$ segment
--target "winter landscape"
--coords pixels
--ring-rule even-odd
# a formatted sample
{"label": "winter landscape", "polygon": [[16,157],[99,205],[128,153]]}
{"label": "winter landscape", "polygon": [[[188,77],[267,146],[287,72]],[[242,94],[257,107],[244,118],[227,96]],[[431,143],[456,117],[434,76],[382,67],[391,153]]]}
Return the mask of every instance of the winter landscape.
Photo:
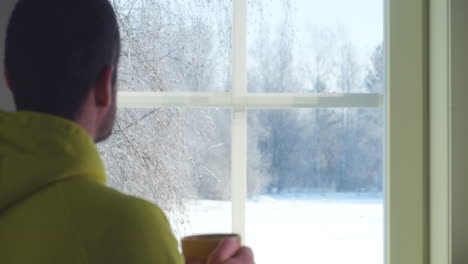
{"label": "winter landscape", "polygon": [[[247,217],[246,244],[254,248],[257,264],[283,264],[287,263],[308,264],[340,264],[344,263],[355,264],[381,264],[384,260],[384,249],[383,204],[380,196],[364,194],[321,194],[317,195],[291,195],[263,196],[247,201]],[[229,202],[210,201],[205,200],[193,202],[189,205],[190,224],[187,233],[209,233],[230,232],[231,214],[231,207]]]}
{"label": "winter landscape", "polygon": [[[259,264],[291,263],[324,264],[382,264],[384,256],[384,213],[382,196],[384,177],[384,108],[357,108],[261,109],[248,111],[247,181],[248,195],[245,243],[253,247]],[[150,200],[161,207],[167,214],[177,236],[198,233],[231,232],[231,108],[164,108],[142,109],[136,108],[119,108],[113,137],[98,146],[106,165],[111,186],[121,191]],[[247,69],[248,67],[248,93],[328,93],[385,94],[385,65],[383,0],[248,0]],[[232,0],[111,0],[118,14],[123,43],[119,74],[119,90],[126,92],[193,92],[230,93],[232,84],[231,71]]]}

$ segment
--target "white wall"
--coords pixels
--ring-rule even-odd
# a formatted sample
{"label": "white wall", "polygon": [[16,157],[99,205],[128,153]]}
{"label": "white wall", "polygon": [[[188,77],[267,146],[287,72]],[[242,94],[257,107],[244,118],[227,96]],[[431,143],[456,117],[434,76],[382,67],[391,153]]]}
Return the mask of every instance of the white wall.
{"label": "white wall", "polygon": [[10,13],[16,1],[14,0],[1,0],[0,3],[0,67],[1,71],[0,84],[0,110],[13,110],[14,106],[10,92],[6,88],[3,72],[4,72],[4,49],[5,33]]}

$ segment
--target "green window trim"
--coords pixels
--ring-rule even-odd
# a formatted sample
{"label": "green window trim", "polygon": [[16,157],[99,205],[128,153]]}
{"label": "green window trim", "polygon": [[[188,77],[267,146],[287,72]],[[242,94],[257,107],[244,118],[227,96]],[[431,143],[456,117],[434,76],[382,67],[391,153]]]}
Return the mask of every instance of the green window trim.
{"label": "green window trim", "polygon": [[429,259],[429,166],[429,132],[428,97],[429,93],[428,72],[429,53],[428,36],[428,0],[387,0],[387,61],[388,65],[387,72],[388,83],[387,96],[387,182],[386,189],[387,193],[386,206],[386,264],[419,264],[428,263]]}

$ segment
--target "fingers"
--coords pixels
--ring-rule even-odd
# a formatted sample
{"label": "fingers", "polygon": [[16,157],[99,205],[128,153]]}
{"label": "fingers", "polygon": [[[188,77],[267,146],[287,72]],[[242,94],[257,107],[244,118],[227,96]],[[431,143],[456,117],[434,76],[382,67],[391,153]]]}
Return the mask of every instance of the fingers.
{"label": "fingers", "polygon": [[240,240],[236,238],[228,238],[224,240],[210,256],[208,259],[207,263],[210,264],[220,264],[226,261],[236,255],[241,247]]}
{"label": "fingers", "polygon": [[187,264],[203,264],[203,263],[199,261],[194,261],[190,260],[185,263]]}
{"label": "fingers", "polygon": [[254,256],[253,252],[250,248],[246,247],[242,247],[236,254],[233,258],[230,259],[226,262],[223,264],[254,264]]}

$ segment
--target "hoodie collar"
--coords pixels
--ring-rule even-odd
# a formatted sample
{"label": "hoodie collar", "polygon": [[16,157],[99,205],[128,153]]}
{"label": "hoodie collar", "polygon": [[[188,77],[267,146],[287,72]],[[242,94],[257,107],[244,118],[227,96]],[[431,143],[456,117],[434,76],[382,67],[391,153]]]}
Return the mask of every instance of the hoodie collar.
{"label": "hoodie collar", "polygon": [[77,177],[86,178],[104,184],[106,183],[105,169],[94,142],[86,132],[78,125],[71,121],[50,115],[33,112],[22,112],[8,113],[0,111],[0,210],[30,195],[46,186],[55,182]]}

